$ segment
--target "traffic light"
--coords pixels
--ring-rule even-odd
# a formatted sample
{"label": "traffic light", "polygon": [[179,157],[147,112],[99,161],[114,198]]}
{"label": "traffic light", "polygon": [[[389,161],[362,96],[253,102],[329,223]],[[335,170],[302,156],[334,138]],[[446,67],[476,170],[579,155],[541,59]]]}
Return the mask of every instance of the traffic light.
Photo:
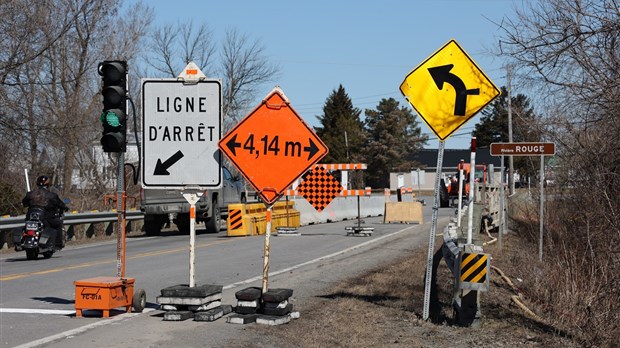
{"label": "traffic light", "polygon": [[98,64],[98,73],[102,77],[103,85],[102,89],[103,101],[103,110],[100,118],[103,128],[101,143],[104,152],[126,152],[126,133],[127,129],[126,125],[127,121],[126,109],[127,91],[127,65],[126,61],[118,61],[104,61]]}

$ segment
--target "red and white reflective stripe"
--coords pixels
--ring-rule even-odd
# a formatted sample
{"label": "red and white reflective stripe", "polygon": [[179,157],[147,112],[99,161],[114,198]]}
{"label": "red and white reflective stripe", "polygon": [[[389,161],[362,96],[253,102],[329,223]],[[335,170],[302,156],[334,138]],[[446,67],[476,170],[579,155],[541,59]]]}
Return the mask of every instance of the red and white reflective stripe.
{"label": "red and white reflective stripe", "polygon": [[363,163],[356,163],[352,164],[317,164],[314,166],[318,167],[322,167],[328,170],[363,170],[367,169],[367,164]]}
{"label": "red and white reflective stripe", "polygon": [[356,190],[345,190],[341,191],[340,196],[370,196],[371,194],[371,189],[368,187],[363,190],[360,189]]}
{"label": "red and white reflective stripe", "polygon": [[406,187],[401,187],[401,194],[404,193],[413,193],[413,188],[409,187],[405,188]]}
{"label": "red and white reflective stripe", "polygon": [[[355,190],[343,190],[337,195],[340,196],[370,196],[371,194],[371,189],[372,188],[368,187],[363,190],[359,189]],[[302,196],[297,190],[287,189],[289,190],[285,190],[284,195],[289,196]]]}

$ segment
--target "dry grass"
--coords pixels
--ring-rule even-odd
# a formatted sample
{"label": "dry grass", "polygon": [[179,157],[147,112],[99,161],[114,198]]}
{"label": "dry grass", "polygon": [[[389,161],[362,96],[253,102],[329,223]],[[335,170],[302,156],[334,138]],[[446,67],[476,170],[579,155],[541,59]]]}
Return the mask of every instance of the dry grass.
{"label": "dry grass", "polygon": [[523,290],[531,300],[536,309],[546,317],[552,325],[565,328],[581,341],[584,346],[617,346],[620,339],[620,287],[616,278],[620,270],[619,255],[614,240],[614,229],[610,227],[609,217],[597,201],[586,202],[575,198],[574,194],[568,199],[557,193],[554,200],[547,202],[545,213],[545,224],[543,248],[543,262],[538,261],[538,240],[539,236],[538,211],[533,208],[535,202],[522,201],[515,205],[518,212],[516,221],[520,238],[520,252],[512,253],[513,272],[517,276],[527,280],[523,285]]}
{"label": "dry grass", "polygon": [[[482,294],[482,305],[483,319],[481,328],[460,327],[454,324],[451,301],[452,275],[443,261],[439,264],[436,290],[433,294],[431,306],[431,321],[422,321],[424,286],[424,273],[426,261],[425,247],[421,246],[411,256],[397,262],[381,266],[360,277],[345,281],[308,300],[296,304],[296,310],[301,311],[301,318],[286,325],[271,327],[251,326],[258,339],[246,347],[465,347],[511,347],[516,345],[527,347],[577,347],[581,345],[552,326],[528,318],[522,311],[511,303],[510,297],[513,293],[494,273],[491,278],[493,284],[491,291]],[[508,270],[511,260],[521,260],[520,256],[505,252],[500,255],[508,261],[493,263]],[[512,241],[508,240],[504,243],[505,249],[510,250]],[[490,252],[499,252],[490,248]]]}

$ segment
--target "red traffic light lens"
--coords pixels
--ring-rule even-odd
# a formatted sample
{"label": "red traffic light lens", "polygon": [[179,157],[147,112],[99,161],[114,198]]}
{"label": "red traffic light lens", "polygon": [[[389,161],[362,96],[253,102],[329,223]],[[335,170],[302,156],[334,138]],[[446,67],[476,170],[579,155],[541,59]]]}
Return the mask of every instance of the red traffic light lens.
{"label": "red traffic light lens", "polygon": [[99,64],[98,72],[100,76],[102,76],[105,84],[116,84],[120,82],[124,77],[126,73],[125,66],[119,62],[103,62]]}

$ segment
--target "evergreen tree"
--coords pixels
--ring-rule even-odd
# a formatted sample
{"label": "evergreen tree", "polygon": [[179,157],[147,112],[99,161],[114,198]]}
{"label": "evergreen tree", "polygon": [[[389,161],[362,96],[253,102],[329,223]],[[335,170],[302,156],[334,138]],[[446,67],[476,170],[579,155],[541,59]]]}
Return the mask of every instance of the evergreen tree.
{"label": "evergreen tree", "polygon": [[[492,143],[509,142],[508,129],[508,95],[506,87],[502,87],[500,96],[491,103],[491,105],[483,110],[480,123],[476,124],[472,135],[477,138],[477,145],[481,147],[488,147]],[[511,96],[511,102],[513,130],[513,142],[538,142],[542,141],[537,119],[528,97],[522,94],[518,94],[515,96]],[[536,174],[538,166],[530,157],[517,157],[513,159],[516,172],[523,176]]]}
{"label": "evergreen tree", "polygon": [[362,121],[360,119],[361,112],[358,108],[354,108],[351,100],[345,91],[344,87],[340,85],[337,90],[332,91],[325,103],[322,116],[317,116],[322,126],[315,128],[317,134],[329,148],[329,152],[326,157],[321,161],[324,163],[354,163],[361,160],[360,151],[366,137]]}
{"label": "evergreen tree", "polygon": [[369,138],[364,149],[364,153],[368,169],[366,170],[367,184],[374,188],[389,188],[389,173],[393,170],[409,170],[411,165],[408,160],[413,154],[423,147],[428,139],[428,135],[423,135],[419,123],[411,109],[400,106],[398,101],[392,98],[381,100],[375,110],[365,109],[365,125],[369,134]]}
{"label": "evergreen tree", "polygon": [[[491,105],[483,110],[480,123],[476,124],[472,135],[477,138],[477,146],[486,147],[495,142],[508,142],[508,94],[506,88],[502,87],[500,96],[491,103]],[[536,118],[528,97],[522,94],[518,94],[511,97],[511,103],[513,127],[513,142],[526,142],[531,141],[536,142],[541,141],[540,136],[540,132],[536,131]]]}

